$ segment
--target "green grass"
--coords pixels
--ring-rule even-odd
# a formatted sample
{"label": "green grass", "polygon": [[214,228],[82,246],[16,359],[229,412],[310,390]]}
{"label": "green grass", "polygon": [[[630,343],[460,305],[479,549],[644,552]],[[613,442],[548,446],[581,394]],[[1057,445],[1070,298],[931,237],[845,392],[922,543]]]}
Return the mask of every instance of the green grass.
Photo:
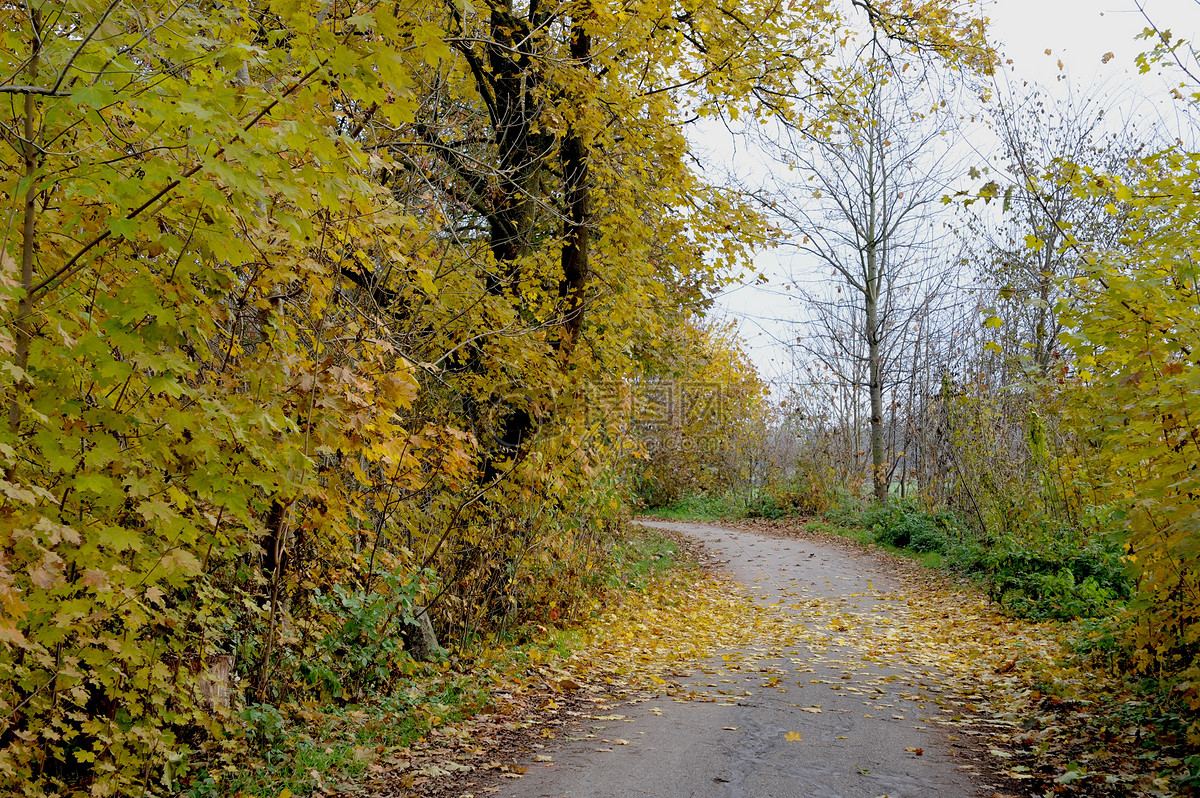
{"label": "green grass", "polygon": [[714,495],[707,494],[687,496],[670,505],[650,509],[649,513],[655,516],[674,520],[701,521],[729,520],[743,518],[747,515],[746,504],[742,496],[732,493]]}
{"label": "green grass", "polygon": [[847,526],[814,519],[806,524],[807,528],[820,533],[836,535],[854,540],[866,546],[875,542],[874,536],[869,529],[859,526]]}
{"label": "green grass", "polygon": [[607,582],[609,588],[644,590],[653,579],[670,569],[683,564],[679,547],[675,542],[659,531],[643,527],[639,527],[617,542],[612,555],[612,567]]}

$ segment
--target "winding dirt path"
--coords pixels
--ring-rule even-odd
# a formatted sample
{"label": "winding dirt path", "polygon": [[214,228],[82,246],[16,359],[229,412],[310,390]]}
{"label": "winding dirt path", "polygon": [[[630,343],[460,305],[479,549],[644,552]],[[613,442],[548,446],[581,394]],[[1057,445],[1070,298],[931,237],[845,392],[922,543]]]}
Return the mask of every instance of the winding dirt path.
{"label": "winding dirt path", "polygon": [[576,733],[547,746],[539,761],[530,762],[524,777],[486,791],[505,798],[880,798],[994,796],[969,729],[961,708],[943,687],[945,679],[935,666],[909,653],[925,648],[902,630],[907,597],[901,575],[873,558],[842,547],[807,539],[775,538],[708,524],[644,521],[647,526],[687,534],[719,558],[725,571],[792,631],[764,637],[739,650],[726,651],[691,671],[677,673],[665,695],[613,708],[610,714],[589,716]]}

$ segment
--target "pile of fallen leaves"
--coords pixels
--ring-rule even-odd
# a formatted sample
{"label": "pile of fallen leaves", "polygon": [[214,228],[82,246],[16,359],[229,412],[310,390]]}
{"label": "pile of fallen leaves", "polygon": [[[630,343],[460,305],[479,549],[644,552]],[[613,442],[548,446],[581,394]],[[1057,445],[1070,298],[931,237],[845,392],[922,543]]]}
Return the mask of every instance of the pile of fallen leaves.
{"label": "pile of fallen leaves", "polygon": [[[1164,796],[1181,795],[1187,771],[1183,757],[1146,745],[1153,737],[1145,728],[1114,727],[1105,717],[1105,711],[1132,699],[1118,678],[1072,661],[1061,643],[1063,626],[1008,618],[976,590],[900,558],[806,531],[802,526],[756,525],[753,531],[775,535],[815,537],[885,560],[887,570],[905,575],[904,590],[871,592],[878,611],[851,612],[839,601],[796,593],[775,604],[754,600],[741,586],[695,566],[660,573],[641,590],[613,594],[581,632],[580,646],[565,655],[535,644],[515,663],[496,651],[461,664],[490,696],[479,715],[439,726],[410,748],[384,756],[369,766],[370,779],[340,792],[388,796],[478,796],[495,790],[498,779],[519,778],[526,762],[551,762],[550,740],[578,734],[581,722],[622,716],[613,712],[623,702],[661,693],[680,701],[724,701],[720,691],[681,687],[678,679],[698,670],[708,673],[754,669],[768,673],[783,656],[798,665],[820,659],[848,673],[884,666],[904,675],[887,677],[937,709],[921,720],[938,724],[992,761],[982,769],[1008,778],[1007,789],[1029,795]],[[829,689],[869,689],[870,681],[833,685]]]}
{"label": "pile of fallen leaves", "polygon": [[571,662],[578,670],[627,689],[650,689],[667,684],[666,678],[705,660],[720,650],[740,647],[758,638],[770,621],[737,586],[694,570],[676,572],[653,584],[644,592],[627,596],[609,608],[585,629],[586,646],[571,657]]}

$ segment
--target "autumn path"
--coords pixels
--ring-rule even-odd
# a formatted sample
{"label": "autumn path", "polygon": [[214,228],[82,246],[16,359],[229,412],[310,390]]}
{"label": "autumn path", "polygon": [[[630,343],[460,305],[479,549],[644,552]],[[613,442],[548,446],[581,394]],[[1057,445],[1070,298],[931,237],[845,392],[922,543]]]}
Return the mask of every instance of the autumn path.
{"label": "autumn path", "polygon": [[724,652],[698,669],[675,673],[665,696],[614,707],[610,714],[593,714],[577,733],[550,747],[521,779],[504,784],[497,795],[513,798],[621,798],[628,796],[762,798],[853,798],[990,795],[966,775],[978,765],[958,740],[954,702],[941,696],[941,673],[904,656],[914,646],[911,635],[895,634],[905,611],[900,577],[865,555],[817,541],[771,537],[707,524],[646,522],[648,526],[687,534],[719,558],[725,570],[778,619],[775,627],[739,650]]}

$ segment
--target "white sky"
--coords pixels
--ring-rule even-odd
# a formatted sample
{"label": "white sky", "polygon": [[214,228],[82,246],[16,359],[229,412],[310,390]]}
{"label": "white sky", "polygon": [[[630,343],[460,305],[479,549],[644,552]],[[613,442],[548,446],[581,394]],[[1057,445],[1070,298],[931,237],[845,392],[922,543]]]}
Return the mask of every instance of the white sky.
{"label": "white sky", "polygon": [[[1147,26],[1135,0],[990,0],[985,12],[991,20],[990,35],[1003,57],[1013,60],[998,81],[999,94],[1018,90],[1022,81],[1036,82],[1056,94],[1068,90],[1099,93],[1113,118],[1140,118],[1143,124],[1176,127],[1179,123],[1163,76],[1139,74],[1134,58],[1149,47],[1147,41],[1134,38]],[[736,321],[762,377],[770,381],[786,379],[790,370],[784,341],[795,339],[794,325],[782,320],[798,318],[801,310],[778,290],[789,274],[804,270],[805,264],[790,263],[779,253],[767,252],[758,257],[755,275],[748,275],[746,286],[733,286],[720,297],[712,315]],[[1191,38],[1200,28],[1200,0],[1142,0],[1141,4],[1159,27]],[[714,162],[730,161],[733,145],[707,132],[701,136]],[[740,147],[734,159],[737,171],[760,172],[765,166],[754,162],[753,154]],[[762,287],[752,284],[757,273],[764,273],[772,282]],[[1115,54],[1107,63],[1101,63],[1106,53]],[[1060,58],[1066,69],[1058,68]]]}

